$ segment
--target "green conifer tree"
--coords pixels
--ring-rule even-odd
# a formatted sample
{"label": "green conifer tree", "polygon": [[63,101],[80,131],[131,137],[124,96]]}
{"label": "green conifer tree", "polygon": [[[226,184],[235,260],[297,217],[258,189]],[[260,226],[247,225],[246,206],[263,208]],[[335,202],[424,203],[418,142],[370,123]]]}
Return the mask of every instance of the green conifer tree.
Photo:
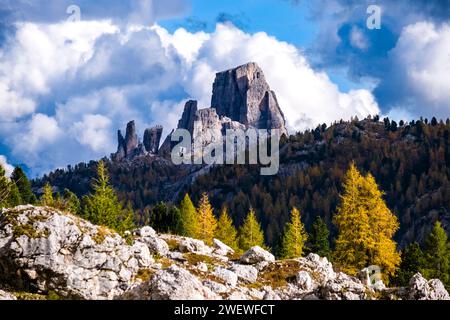
{"label": "green conifer tree", "polygon": [[31,188],[31,184],[26,175],[20,166],[16,166],[11,176],[11,179],[16,185],[20,194],[21,200],[22,200],[22,204],[35,204],[36,202],[36,197],[32,191]]}
{"label": "green conifer tree", "polygon": [[16,185],[12,180],[10,183],[10,191],[9,195],[8,204],[10,207],[14,207],[22,204],[23,202],[21,198],[21,194],[20,194],[19,190]]}
{"label": "green conifer tree", "polygon": [[398,286],[408,286],[409,282],[413,275],[420,271],[422,267],[423,263],[423,253],[418,243],[414,242],[404,248],[404,249],[401,253],[401,263],[398,270],[396,275],[393,279],[393,283]]}
{"label": "green conifer tree", "polygon": [[224,207],[221,212],[217,225],[215,233],[215,238],[221,241],[225,244],[236,250],[238,249],[237,236],[237,231],[233,224],[232,218],[228,215],[228,210]]}
{"label": "green conifer tree", "polygon": [[99,161],[97,169],[97,178],[93,180],[92,186],[93,190],[93,194],[83,197],[83,216],[94,224],[105,226],[122,233],[127,230],[131,229],[133,226],[133,213],[129,205],[126,209],[119,201],[114,189],[109,184],[109,178],[106,167],[103,161]]}
{"label": "green conifer tree", "polygon": [[326,257],[330,260],[330,249],[329,236],[330,232],[326,224],[320,216],[318,216],[312,226],[309,243],[310,241],[309,251],[317,254],[322,257]]}
{"label": "green conifer tree", "polygon": [[281,244],[280,254],[281,258],[287,259],[294,258],[298,258],[302,256],[304,250],[304,246],[307,239],[307,235],[303,224],[301,221],[300,213],[298,209],[294,208],[291,211],[291,220],[286,225]]}
{"label": "green conifer tree", "polygon": [[447,235],[440,222],[438,220],[435,224],[432,230],[425,241],[424,248],[424,262],[421,271],[424,277],[428,279],[432,279],[436,278],[441,280],[447,288],[450,288],[450,274],[449,276],[450,268],[450,260],[448,239]]}
{"label": "green conifer tree", "polygon": [[246,251],[252,247],[255,246],[265,247],[264,240],[264,235],[261,226],[258,221],[256,217],[255,213],[253,209],[251,209],[248,214],[243,224],[239,230],[239,247],[244,251]]}

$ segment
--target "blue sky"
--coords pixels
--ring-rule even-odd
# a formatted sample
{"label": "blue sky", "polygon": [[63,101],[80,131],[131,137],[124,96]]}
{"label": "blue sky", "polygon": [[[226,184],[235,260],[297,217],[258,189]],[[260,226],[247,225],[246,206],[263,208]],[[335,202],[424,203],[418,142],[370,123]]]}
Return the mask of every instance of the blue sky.
{"label": "blue sky", "polygon": [[[306,1],[284,0],[146,0],[124,1],[114,0],[0,0],[0,162],[11,170],[11,165],[22,164],[33,177],[57,168],[102,157],[116,150],[116,129],[123,129],[129,120],[136,120],[140,135],[148,125],[163,124],[166,134],[176,125],[186,99],[197,99],[201,107],[209,107],[214,73],[251,61],[260,64],[286,115],[289,130],[293,132],[357,115],[361,117],[376,113],[396,119],[412,119],[422,116],[448,118],[450,108],[450,0],[380,0],[376,2],[382,12],[380,29],[367,29],[368,7],[374,2],[366,0],[324,0]],[[71,4],[80,7],[80,19],[75,19],[67,9]]]}

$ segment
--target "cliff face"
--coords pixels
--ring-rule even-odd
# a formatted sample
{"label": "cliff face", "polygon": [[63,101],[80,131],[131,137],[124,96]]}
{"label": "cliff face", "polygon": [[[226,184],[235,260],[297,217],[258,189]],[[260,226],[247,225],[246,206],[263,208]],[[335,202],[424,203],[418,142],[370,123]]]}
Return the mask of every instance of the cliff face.
{"label": "cliff face", "polygon": [[224,116],[241,123],[248,127],[252,127],[260,129],[280,129],[282,134],[287,134],[284,116],[278,103],[275,93],[271,90],[262,70],[256,63],[250,63],[223,72],[217,73],[213,86],[213,92],[211,106],[216,109],[219,116]]}
{"label": "cliff face", "polygon": [[407,288],[386,288],[381,281],[371,284],[369,270],[363,270],[356,278],[335,270],[328,260],[315,254],[288,260],[276,260],[272,254],[259,247],[253,247],[242,255],[237,255],[234,250],[215,238],[211,247],[202,241],[174,235],[158,234],[149,226],[132,231],[127,241],[113,231],[92,224],[76,216],[45,207],[21,206],[0,211],[0,299],[15,299],[14,295],[1,290],[33,292],[40,299],[51,293],[65,299],[100,299],[177,300],[182,299],[213,300],[281,300],[304,299],[345,300],[378,299],[392,299],[431,300],[450,299],[440,280],[427,281],[419,273],[413,277]]}
{"label": "cliff face", "polygon": [[[211,108],[198,109],[197,101],[190,100],[185,105],[182,116],[178,123],[177,129],[186,129],[197,142],[200,138],[203,146],[222,139],[228,129],[240,129],[245,130],[249,128],[262,129],[279,129],[281,135],[288,134],[285,124],[285,119],[277,100],[275,93],[271,91],[261,68],[255,63],[249,63],[242,66],[218,73],[214,81]],[[172,145],[169,134],[160,150],[160,155],[165,156],[170,155]]]}

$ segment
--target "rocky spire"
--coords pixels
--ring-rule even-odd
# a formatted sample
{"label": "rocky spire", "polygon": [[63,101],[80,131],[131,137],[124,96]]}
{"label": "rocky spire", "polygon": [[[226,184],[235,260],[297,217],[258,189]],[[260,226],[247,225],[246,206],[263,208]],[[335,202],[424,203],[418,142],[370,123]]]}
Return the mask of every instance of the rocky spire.
{"label": "rocky spire", "polygon": [[251,62],[233,69],[217,73],[213,86],[213,93],[211,103],[211,107],[216,108],[218,116],[224,116],[248,126],[260,129],[280,129],[282,133],[287,133],[285,126],[285,118],[280,108],[275,94],[270,88],[265,78],[263,71],[256,63]]}
{"label": "rocky spire", "polygon": [[150,128],[146,129],[144,135],[143,143],[139,143],[138,137],[136,133],[136,127],[134,121],[130,121],[127,125],[125,139],[119,129],[118,134],[118,149],[116,153],[111,155],[113,160],[118,161],[125,159],[132,159],[136,157],[144,156],[148,154],[157,154],[163,129],[163,126],[157,126]]}
{"label": "rocky spire", "polygon": [[125,139],[125,146],[126,156],[127,156],[131,155],[133,151],[137,148],[139,143],[138,141],[138,137],[136,133],[135,121],[130,121],[127,125]]}
{"label": "rocky spire", "polygon": [[194,126],[195,116],[197,112],[198,108],[197,106],[198,102],[194,100],[190,100],[186,102],[182,116],[178,123],[178,128],[181,129],[185,129],[192,133],[193,128]]}
{"label": "rocky spire", "polygon": [[156,154],[158,150],[163,130],[163,126],[154,126],[156,127],[149,128],[145,130],[143,143],[147,152],[154,154]]}

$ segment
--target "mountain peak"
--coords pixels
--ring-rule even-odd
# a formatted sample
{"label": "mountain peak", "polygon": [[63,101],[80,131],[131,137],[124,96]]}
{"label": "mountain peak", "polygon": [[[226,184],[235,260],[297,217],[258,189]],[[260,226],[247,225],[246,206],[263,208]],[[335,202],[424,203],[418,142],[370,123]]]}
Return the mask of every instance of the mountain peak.
{"label": "mountain peak", "polygon": [[211,107],[215,108],[219,116],[229,117],[231,120],[239,122],[249,127],[253,127],[259,129],[280,129],[282,134],[287,134],[284,115],[279,105],[275,94],[271,89],[265,78],[264,72],[256,62],[250,62],[249,63],[224,71],[217,73],[213,86],[213,93],[211,103]]}

